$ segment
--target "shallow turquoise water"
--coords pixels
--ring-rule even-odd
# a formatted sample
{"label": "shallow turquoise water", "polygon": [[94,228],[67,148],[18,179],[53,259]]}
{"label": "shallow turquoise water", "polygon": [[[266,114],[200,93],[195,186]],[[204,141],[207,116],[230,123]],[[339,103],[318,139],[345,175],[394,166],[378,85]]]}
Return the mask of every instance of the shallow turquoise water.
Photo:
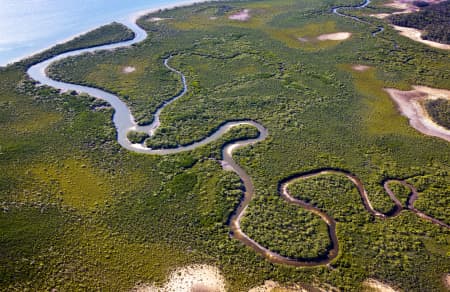
{"label": "shallow turquoise water", "polygon": [[120,21],[126,18],[131,14],[141,10],[161,7],[168,5],[180,4],[187,1],[179,0],[134,0],[130,1],[118,0],[0,0],[0,66],[4,65],[68,39],[75,35],[116,20]]}

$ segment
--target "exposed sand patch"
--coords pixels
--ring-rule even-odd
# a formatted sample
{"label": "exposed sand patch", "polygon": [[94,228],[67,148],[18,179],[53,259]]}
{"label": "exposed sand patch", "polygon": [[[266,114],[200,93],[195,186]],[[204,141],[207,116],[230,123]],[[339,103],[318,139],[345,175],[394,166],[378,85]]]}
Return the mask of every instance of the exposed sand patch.
{"label": "exposed sand patch", "polygon": [[284,287],[279,284],[279,283],[272,281],[265,281],[265,284],[257,287],[255,287],[249,290],[249,292],[277,292],[307,292],[309,291],[305,289],[300,286],[296,285],[288,287]]}
{"label": "exposed sand patch", "polygon": [[369,291],[384,292],[398,292],[390,286],[377,280],[373,279],[367,279],[363,284],[363,286],[367,287]]}
{"label": "exposed sand patch", "polygon": [[356,71],[362,72],[366,71],[372,67],[364,65],[363,65],[357,64],[359,65],[354,65],[353,64],[352,69]]}
{"label": "exposed sand patch", "polygon": [[131,66],[127,66],[123,68],[122,72],[126,74],[132,73],[132,72],[136,71],[136,68]]}
{"label": "exposed sand patch", "polygon": [[171,273],[168,280],[161,288],[154,285],[140,285],[134,288],[132,291],[137,292],[225,292],[225,280],[218,269],[215,267],[207,265],[194,265],[177,269]]}
{"label": "exposed sand patch", "polygon": [[414,28],[404,27],[393,25],[394,29],[400,32],[400,35],[407,37],[413,40],[427,45],[432,47],[446,50],[450,50],[450,45],[422,39],[421,37],[422,33],[420,30]]}
{"label": "exposed sand patch", "polygon": [[303,37],[299,37],[298,40],[301,42],[309,42],[309,40],[308,39]]}
{"label": "exposed sand patch", "polygon": [[385,89],[396,103],[402,115],[408,118],[412,127],[424,134],[441,138],[450,142],[450,130],[447,129],[435,123],[428,114],[422,105],[421,102],[426,99],[446,99],[450,100],[450,90],[436,89],[423,86],[413,86],[413,90],[409,91],[405,91],[389,88]]}
{"label": "exposed sand patch", "polygon": [[250,15],[250,11],[249,9],[245,9],[237,13],[233,14],[228,17],[230,20],[245,21],[249,20],[251,16]]}
{"label": "exposed sand patch", "polygon": [[317,40],[321,41],[332,40],[336,41],[343,40],[350,38],[352,34],[348,32],[337,32],[339,33],[324,34],[317,37]]}

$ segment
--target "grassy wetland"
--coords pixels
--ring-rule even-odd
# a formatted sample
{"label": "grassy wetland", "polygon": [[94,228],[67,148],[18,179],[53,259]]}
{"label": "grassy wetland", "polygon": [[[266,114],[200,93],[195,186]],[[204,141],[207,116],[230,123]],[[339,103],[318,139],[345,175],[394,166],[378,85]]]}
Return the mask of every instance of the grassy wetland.
{"label": "grassy wetland", "polygon": [[[203,138],[228,121],[254,120],[268,128],[269,136],[264,141],[236,150],[234,158],[253,180],[255,195],[241,221],[242,230],[265,247],[284,256],[311,259],[323,256],[329,248],[330,240],[326,224],[311,212],[286,202],[279,195],[279,183],[286,178],[320,169],[339,169],[353,174],[363,182],[374,209],[387,214],[395,207],[382,185],[389,179],[405,180],[420,192],[414,208],[450,225],[450,145],[444,140],[423,135],[411,127],[405,117],[401,116],[384,88],[408,90],[415,84],[450,90],[449,52],[414,42],[399,35],[382,20],[362,16],[374,26],[331,14],[331,7],[355,4],[359,1],[266,0],[205,3],[173,10],[164,10],[139,19],[138,24],[148,32],[147,40],[127,48],[67,58],[52,66],[48,72],[53,79],[100,88],[117,95],[130,107],[139,124],[150,124],[157,108],[183,89],[179,76],[164,66],[164,59],[172,55],[170,65],[187,76],[188,93],[162,111],[160,128],[151,138],[131,132],[129,138],[156,148],[190,144]],[[450,269],[450,230],[427,221],[406,209],[394,218],[382,220],[366,212],[354,184],[338,175],[325,175],[296,182],[290,188],[291,194],[314,205],[334,218],[339,246],[339,255],[327,265],[304,268],[273,264],[230,236],[229,219],[242,198],[243,184],[235,173],[224,170],[219,162],[223,146],[234,141],[258,136],[253,127],[245,126],[233,129],[218,140],[189,152],[162,156],[138,154],[127,151],[117,143],[111,108],[104,102],[72,92],[63,93],[46,86],[37,86],[26,74],[26,67],[71,48],[88,47],[131,38],[130,31],[115,23],[98,38],[98,31],[86,35],[74,42],[0,70],[0,290],[129,290],[139,283],[164,283],[171,270],[185,265],[206,263],[217,266],[225,277],[228,291],[247,291],[269,279],[285,284],[304,284],[360,292],[364,280],[373,278],[405,291],[445,291],[444,276]],[[432,116],[448,124],[448,103],[437,101],[425,105]],[[383,1],[375,1],[364,9],[346,12],[360,15],[384,12]],[[388,186],[405,205],[410,191],[394,181]],[[348,38],[322,40],[318,37],[348,31]],[[239,21],[228,17],[249,10],[249,19]],[[385,25],[385,31],[375,37],[371,34],[378,25]],[[353,65],[366,65],[366,70],[355,70]]]}

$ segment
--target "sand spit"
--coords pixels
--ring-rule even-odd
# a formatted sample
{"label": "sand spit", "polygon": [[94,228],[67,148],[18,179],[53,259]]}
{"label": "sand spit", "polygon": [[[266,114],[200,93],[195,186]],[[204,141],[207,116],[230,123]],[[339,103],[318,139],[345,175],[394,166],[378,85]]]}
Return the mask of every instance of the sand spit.
{"label": "sand spit", "polygon": [[345,40],[351,37],[352,34],[348,32],[337,32],[339,33],[324,34],[317,37],[317,40],[321,41],[332,40],[336,41]]}
{"label": "sand spit", "polygon": [[356,71],[362,72],[366,71],[372,67],[368,66],[359,64],[358,65],[354,65],[353,64],[352,69]]}
{"label": "sand spit", "polygon": [[269,281],[265,281],[264,285],[259,286],[251,289],[247,292],[276,292],[274,291],[281,292],[307,292],[309,291],[305,289],[300,286],[296,285],[291,286],[287,287],[283,286],[278,283],[277,282],[268,280]]}
{"label": "sand spit", "polygon": [[394,29],[400,32],[400,35],[407,37],[413,40],[427,45],[432,47],[441,49],[446,50],[450,50],[450,45],[422,39],[421,37],[423,33],[419,30],[414,28],[404,27],[393,25]]}
{"label": "sand spit", "polygon": [[366,279],[368,280],[364,281],[363,286],[367,287],[369,291],[382,292],[397,292],[399,291],[392,288],[392,287],[384,283],[374,279]]}
{"label": "sand spit", "polygon": [[207,265],[193,265],[177,269],[171,273],[167,282],[162,286],[149,285],[145,284],[136,287],[131,291],[136,292],[225,292],[225,280],[218,269],[216,267]]}
{"label": "sand spit", "polygon": [[441,138],[450,142],[450,130],[447,129],[435,123],[428,114],[421,104],[422,101],[428,99],[446,99],[450,100],[450,91],[448,90],[436,89],[423,86],[413,86],[413,90],[409,91],[405,91],[389,88],[385,89],[396,103],[401,114],[408,118],[412,127],[424,134]]}
{"label": "sand spit", "polygon": [[122,72],[126,74],[128,74],[136,71],[136,68],[131,66],[127,66],[123,68]]}
{"label": "sand spit", "polygon": [[245,21],[249,20],[251,16],[250,15],[250,11],[249,9],[245,9],[237,13],[233,14],[228,17],[230,20]]}

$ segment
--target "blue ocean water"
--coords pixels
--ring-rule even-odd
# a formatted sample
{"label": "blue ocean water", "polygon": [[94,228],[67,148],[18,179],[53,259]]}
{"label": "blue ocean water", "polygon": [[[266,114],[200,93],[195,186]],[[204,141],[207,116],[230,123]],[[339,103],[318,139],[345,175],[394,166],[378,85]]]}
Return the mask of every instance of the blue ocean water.
{"label": "blue ocean water", "polygon": [[0,0],[0,66],[2,66],[47,48],[57,43],[68,39],[78,34],[115,20],[120,21],[139,11],[171,5],[185,4],[186,0],[133,0],[129,1],[119,0]]}

